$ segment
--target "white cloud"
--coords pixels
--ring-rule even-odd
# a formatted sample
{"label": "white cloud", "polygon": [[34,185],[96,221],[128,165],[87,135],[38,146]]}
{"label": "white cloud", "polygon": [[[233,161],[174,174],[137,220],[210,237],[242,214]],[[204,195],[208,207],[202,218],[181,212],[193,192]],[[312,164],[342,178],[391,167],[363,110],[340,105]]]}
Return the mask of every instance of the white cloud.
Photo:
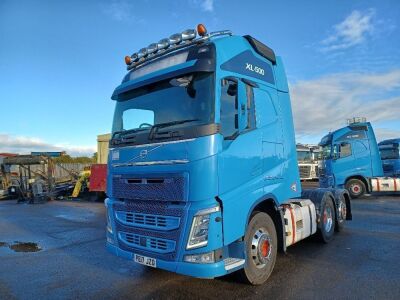
{"label": "white cloud", "polygon": [[390,129],[386,128],[375,128],[374,131],[378,142],[382,141],[383,140],[395,138],[399,138],[400,136],[400,128],[397,130]]}
{"label": "white cloud", "polygon": [[367,37],[371,35],[374,31],[374,22],[375,10],[371,9],[363,13],[357,10],[355,10],[349,15],[341,23],[337,24],[333,27],[333,33],[328,37],[321,42],[321,50],[327,52],[325,51],[343,50],[351,47],[357,45],[361,44],[366,41]]}
{"label": "white cloud", "polygon": [[0,133],[0,152],[6,152],[22,154],[28,154],[35,151],[66,151],[68,155],[75,156],[92,156],[95,151],[96,153],[96,147],[92,146],[81,146],[66,144],[51,144],[40,139],[32,137],[17,136],[13,136],[5,133]]}
{"label": "white cloud", "polygon": [[131,21],[129,22],[134,22],[140,24],[144,24],[145,20],[139,17],[135,14],[135,8],[132,2],[124,0],[112,0],[108,2],[107,3],[107,4],[102,5],[102,9],[103,13],[107,15],[113,19],[117,21],[124,22]]}
{"label": "white cloud", "polygon": [[214,0],[203,0],[201,6],[204,11],[207,11],[212,12],[214,9]]}
{"label": "white cloud", "polygon": [[[366,117],[370,122],[400,121],[400,69],[388,72],[376,74],[350,73],[333,74],[312,80],[300,81],[290,85],[295,127],[297,136],[321,136],[332,130],[342,127],[345,123],[347,119],[356,116]],[[381,130],[379,134],[384,135],[384,130]]]}
{"label": "white cloud", "polygon": [[193,4],[200,7],[203,11],[208,12],[213,12],[214,10],[214,0],[190,0]]}

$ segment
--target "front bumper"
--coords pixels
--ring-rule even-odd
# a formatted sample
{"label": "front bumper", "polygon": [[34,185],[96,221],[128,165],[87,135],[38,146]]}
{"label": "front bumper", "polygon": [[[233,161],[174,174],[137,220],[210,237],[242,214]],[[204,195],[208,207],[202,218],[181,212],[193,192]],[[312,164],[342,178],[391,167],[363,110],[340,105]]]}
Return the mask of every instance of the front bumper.
{"label": "front bumper", "polygon": [[[209,264],[201,264],[182,262],[172,261],[168,261],[157,259],[157,268],[163,269],[169,271],[177,273],[194,277],[203,278],[213,278],[221,276],[228,274],[228,272],[225,268],[225,264],[223,260],[215,263]],[[107,250],[117,256],[124,258],[133,262],[134,253],[123,250],[114,245],[107,242]]]}

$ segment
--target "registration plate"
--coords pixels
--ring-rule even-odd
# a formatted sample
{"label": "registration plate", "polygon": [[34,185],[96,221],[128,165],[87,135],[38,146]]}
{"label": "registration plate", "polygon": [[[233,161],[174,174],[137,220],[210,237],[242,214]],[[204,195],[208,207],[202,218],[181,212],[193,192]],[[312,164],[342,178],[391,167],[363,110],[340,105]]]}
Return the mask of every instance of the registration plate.
{"label": "registration plate", "polygon": [[156,268],[156,259],[140,255],[136,254],[134,256],[134,261],[140,264]]}

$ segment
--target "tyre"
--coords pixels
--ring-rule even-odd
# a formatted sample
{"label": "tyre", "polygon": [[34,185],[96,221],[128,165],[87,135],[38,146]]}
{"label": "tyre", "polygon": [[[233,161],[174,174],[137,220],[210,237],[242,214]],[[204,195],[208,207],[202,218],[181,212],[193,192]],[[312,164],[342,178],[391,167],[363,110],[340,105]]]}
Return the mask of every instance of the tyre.
{"label": "tyre", "polygon": [[275,264],[277,253],[277,236],[275,226],[273,220],[267,213],[259,212],[252,216],[249,224],[248,224],[245,236],[245,253],[246,261],[244,267],[240,272],[240,274],[243,280],[253,285],[259,285],[264,283],[268,279],[272,272]]}
{"label": "tyre", "polygon": [[345,188],[348,190],[350,195],[352,199],[361,197],[362,196],[365,194],[366,190],[365,184],[360,180],[358,179],[351,179],[347,181]]}
{"label": "tyre", "polygon": [[344,228],[347,216],[347,205],[346,200],[343,194],[341,194],[339,198],[335,201],[337,201],[336,205],[337,205],[336,227],[336,231],[339,232],[343,230]]}
{"label": "tyre", "polygon": [[327,243],[331,241],[333,239],[335,230],[335,210],[333,202],[331,198],[327,198],[323,203],[321,210],[320,222],[318,232],[318,234],[323,243]]}

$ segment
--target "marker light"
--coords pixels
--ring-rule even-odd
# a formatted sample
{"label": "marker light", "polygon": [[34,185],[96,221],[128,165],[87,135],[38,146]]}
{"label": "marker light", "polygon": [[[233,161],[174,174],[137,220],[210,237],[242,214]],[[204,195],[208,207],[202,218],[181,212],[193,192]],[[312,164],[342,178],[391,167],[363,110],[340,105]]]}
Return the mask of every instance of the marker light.
{"label": "marker light", "polygon": [[174,34],[170,36],[169,41],[171,45],[175,44],[179,44],[182,40],[182,34]]}
{"label": "marker light", "polygon": [[196,30],[192,29],[188,29],[182,32],[182,40],[185,41],[189,41],[195,38],[196,36]]}
{"label": "marker light", "polygon": [[205,26],[202,24],[198,24],[197,27],[197,31],[199,35],[203,37],[207,34],[207,30]]}
{"label": "marker light", "polygon": [[132,60],[130,56],[125,56],[125,59],[124,57],[126,65],[130,65],[132,62]]}
{"label": "marker light", "polygon": [[168,38],[166,38],[161,40],[157,43],[158,49],[158,50],[162,50],[168,48],[170,44],[170,42]]}
{"label": "marker light", "polygon": [[155,43],[150,44],[147,48],[147,52],[148,54],[152,54],[156,52],[157,52],[158,48],[158,45]]}

